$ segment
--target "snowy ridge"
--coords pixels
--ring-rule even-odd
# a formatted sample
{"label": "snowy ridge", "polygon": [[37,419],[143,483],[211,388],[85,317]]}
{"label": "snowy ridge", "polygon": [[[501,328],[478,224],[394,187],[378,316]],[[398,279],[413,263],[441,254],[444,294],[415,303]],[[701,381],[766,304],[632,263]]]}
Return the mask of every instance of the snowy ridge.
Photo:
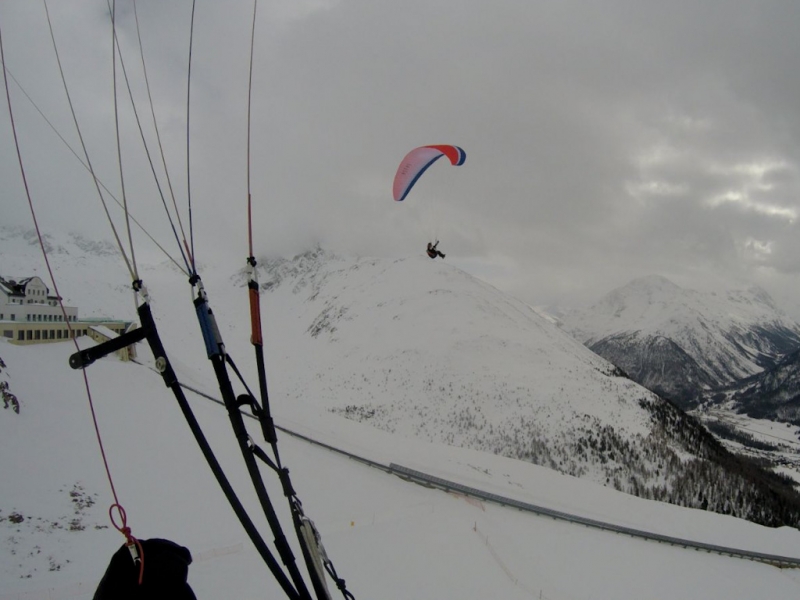
{"label": "snowy ridge", "polygon": [[800,326],[779,309],[765,291],[755,286],[718,292],[702,292],[682,288],[659,276],[650,276],[637,279],[611,292],[586,311],[570,313],[562,317],[563,327],[592,349],[613,362],[640,383],[686,405],[691,405],[700,391],[722,386],[757,373],[773,365],[785,354],[800,345]]}
{"label": "snowy ridge", "polygon": [[[279,407],[302,406],[311,411],[326,411],[407,437],[459,446],[524,460],[645,497],[727,512],[769,524],[800,522],[788,498],[768,500],[751,474],[743,479],[701,427],[634,382],[528,306],[444,262],[434,262],[424,256],[392,259],[335,256],[319,248],[293,258],[259,259],[266,352],[272,400]],[[195,377],[191,366],[207,363],[185,279],[165,263],[147,268],[144,277],[151,293],[159,328],[181,376]],[[201,273],[228,349],[237,362],[253,354],[249,344],[249,319],[235,318],[247,312],[244,274],[225,277],[219,269]],[[122,287],[115,305],[130,304]],[[726,481],[724,485],[705,485],[707,478]],[[213,386],[208,373],[196,383]],[[79,282],[83,271],[76,271],[67,280]]]}
{"label": "snowy ridge", "polygon": [[800,426],[800,349],[787,355],[775,366],[726,388],[705,394],[703,399],[707,406],[721,407],[759,419],[768,419]]}
{"label": "snowy ridge", "polygon": [[[795,558],[754,552],[663,535],[579,516],[513,499],[507,495],[503,496],[467,486],[393,463],[385,464],[320,441],[278,425],[277,429],[284,433],[335,453],[340,454],[373,468],[397,475],[403,479],[425,485],[431,485],[447,492],[459,492],[471,497],[505,506],[509,506],[535,514],[603,530],[657,542],[673,544],[685,548],[689,548],[752,560],[780,567],[800,568],[800,558]],[[183,385],[185,389],[223,406],[222,401],[190,386]],[[256,419],[248,414],[249,418]]]}
{"label": "snowy ridge", "polygon": [[[79,317],[105,317],[114,316],[121,319],[130,319],[135,316],[129,282],[119,253],[115,246],[106,241],[94,241],[74,233],[59,234],[43,233],[43,241],[52,268],[57,273],[59,289],[66,305],[79,306]],[[35,230],[0,225],[0,275],[15,277],[38,275],[53,292],[46,266]],[[112,306],[114,315],[109,315]]]}
{"label": "snowy ridge", "polygon": [[[568,421],[579,412],[624,433],[647,432],[655,418],[641,403],[659,405],[656,399],[524,305],[450,266],[415,258],[388,260],[336,257],[319,250],[288,260],[260,261],[271,404],[278,423],[321,441],[529,503],[677,537],[696,536],[709,543],[792,557],[800,546],[795,529],[769,529],[734,518],[644,500],[519,460],[420,438],[445,435],[464,446],[482,438],[478,420],[449,421],[468,399],[471,414],[511,421],[524,410],[535,411],[555,438],[586,426],[584,464],[597,471],[621,467],[623,445],[604,449],[605,465],[590,450],[591,426]],[[800,582],[767,566],[716,563],[676,548],[631,546],[629,539],[572,527],[408,484],[282,436],[282,453],[306,509],[322,532],[329,555],[358,598],[488,597],[569,599],[578,597],[639,598],[655,585],[679,597],[690,597],[700,581],[715,591],[708,598],[790,597]],[[67,368],[68,344],[19,347],[1,343],[0,354],[6,361],[8,382],[21,401],[21,414],[0,410],[0,481],[0,595],[40,590],[90,589],[121,542],[104,515],[110,500],[87,413],[81,376]],[[172,538],[206,559],[191,566],[189,578],[199,597],[253,597],[279,593],[247,542],[239,552],[243,537],[160,378],[147,368],[106,358],[91,366],[89,375],[117,487],[136,536]],[[213,394],[214,387],[183,277],[165,265],[148,267],[145,272],[161,334],[181,379]],[[203,275],[228,348],[250,376],[248,336],[243,279],[211,269]],[[227,421],[216,407],[198,404],[195,411],[237,489],[249,489]],[[59,280],[88,289],[97,274],[67,260],[58,271]],[[384,407],[380,429],[341,416],[350,408]],[[114,315],[130,304],[125,286],[101,293]],[[660,575],[665,560],[693,578]],[[440,421],[423,427],[408,405]],[[667,442],[661,445],[689,458],[679,437]],[[516,446],[513,435],[502,440],[511,454]],[[463,386],[461,402],[450,390]],[[533,418],[520,422],[534,431]]]}
{"label": "snowy ridge", "polygon": [[[279,443],[307,512],[317,522],[329,554],[357,598],[521,598],[539,597],[556,600],[586,597],[637,600],[656,588],[669,597],[695,597],[699,589],[710,600],[793,597],[800,588],[800,575],[794,571],[610,535],[407,483],[283,435]],[[0,598],[7,600],[38,597],[90,598],[112,552],[121,545],[121,536],[109,527],[106,510],[110,501],[78,375],[66,366],[69,344],[17,348],[0,342],[0,354],[7,359],[12,387],[24,402],[20,416],[0,410],[0,442],[5,460],[0,463],[0,557]],[[179,411],[154,372],[139,366],[105,358],[91,367],[90,375],[107,450],[119,492],[135,534],[141,537],[167,537],[189,547],[195,556],[188,578],[198,597],[280,597],[280,592],[239,528],[194,444]],[[385,462],[395,461],[490,492],[631,527],[769,554],[798,556],[800,536],[795,529],[769,529],[734,518],[642,500],[519,461],[465,449],[407,440],[355,422],[299,410],[278,413],[278,422],[323,441],[360,451]],[[215,407],[192,401],[195,411],[237,489],[249,489],[224,413]],[[74,516],[74,485],[81,485],[81,514]],[[76,521],[76,527],[52,527],[63,519]],[[280,499],[280,486],[270,485],[270,492]],[[44,367],[52,377],[34,377]]]}
{"label": "snowy ridge", "polygon": [[[613,368],[526,305],[444,263],[433,263],[424,257],[391,260],[335,257],[319,249],[294,258],[261,261],[265,314],[285,314],[274,333],[278,339],[297,339],[303,344],[299,359],[309,366],[295,378],[287,377],[292,368],[287,361],[277,370],[283,374],[282,389],[288,401],[302,402],[310,398],[334,413],[400,435],[487,451],[528,461],[637,494],[717,510],[743,510],[753,518],[764,518],[750,501],[734,509],[726,498],[706,498],[708,487],[682,498],[675,497],[675,490],[693,487],[710,475],[688,458],[730,461],[703,429]],[[296,355],[283,358],[289,362],[299,360]]]}
{"label": "snowy ridge", "polygon": [[446,491],[457,491],[473,497],[536,514],[573,523],[642,539],[675,545],[749,560],[753,560],[779,567],[800,568],[800,558],[770,555],[714,545],[661,535],[626,527],[621,527],[592,519],[588,519],[526,503],[516,501],[507,497],[489,493],[398,465],[390,464],[389,471],[409,480],[424,484],[429,484]]}

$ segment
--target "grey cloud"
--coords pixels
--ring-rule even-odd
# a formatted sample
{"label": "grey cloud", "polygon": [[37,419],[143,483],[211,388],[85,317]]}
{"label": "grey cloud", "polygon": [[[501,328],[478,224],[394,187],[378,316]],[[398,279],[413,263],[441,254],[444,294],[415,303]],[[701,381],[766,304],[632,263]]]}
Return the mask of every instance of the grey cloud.
{"label": "grey cloud", "polygon": [[[754,277],[769,289],[770,276],[786,291],[800,264],[795,246],[800,128],[797,112],[800,84],[795,76],[800,8],[796,2],[552,2],[390,2],[346,1],[259,4],[252,106],[252,185],[259,252],[299,252],[304,244],[321,243],[339,251],[384,255],[418,253],[429,236],[438,235],[452,260],[532,302],[577,301],[643,274],[694,275],[699,269]],[[246,111],[251,3],[238,1],[197,5],[192,74],[192,190],[198,237],[207,252],[241,254],[246,186]],[[110,93],[108,12],[103,2],[49,3],[76,104],[100,173],[118,189]],[[139,1],[137,5],[157,114],[179,201],[185,212],[185,103],[190,4]],[[34,183],[55,227],[93,222],[98,211],[89,180],[12,85],[24,142],[36,155]],[[6,0],[0,8],[8,65],[71,142],[75,140],[60,90],[41,9],[21,0]],[[390,190],[396,164],[412,146],[452,142],[465,148],[469,158],[462,168],[435,165],[402,206],[391,202]],[[143,221],[168,240],[169,235],[124,97],[121,102],[129,192]],[[145,105],[131,4],[119,1],[119,34],[139,107]],[[17,180],[5,109],[0,112],[2,181]],[[20,206],[20,190],[14,183],[4,191],[3,205]],[[766,164],[781,165],[756,175],[747,169]],[[25,219],[24,211],[14,208],[8,218]]]}

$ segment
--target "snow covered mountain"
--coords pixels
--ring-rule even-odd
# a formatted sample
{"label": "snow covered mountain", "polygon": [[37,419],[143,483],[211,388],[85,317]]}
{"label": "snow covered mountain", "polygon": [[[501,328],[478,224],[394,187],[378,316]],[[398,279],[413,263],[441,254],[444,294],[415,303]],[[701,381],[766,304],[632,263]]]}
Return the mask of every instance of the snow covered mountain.
{"label": "snow covered mountain", "polygon": [[774,366],[783,356],[800,346],[800,326],[779,309],[765,291],[757,286],[707,293],[681,288],[660,275],[638,278],[611,292],[587,310],[563,315],[561,319],[564,328],[594,351],[625,371],[633,380],[687,408],[697,403],[700,392],[731,384]]}
{"label": "snow covered mountain", "polygon": [[[478,450],[527,461],[645,497],[729,512],[764,523],[800,522],[792,492],[743,468],[732,469],[733,461],[697,423],[634,382],[525,304],[447,264],[419,257],[392,260],[336,256],[318,249],[290,259],[259,260],[268,372],[277,407],[310,406],[402,436]],[[166,265],[142,268],[165,342],[184,365],[207,363],[184,277]],[[220,269],[211,269],[203,278],[232,356],[250,356],[247,305],[243,273],[226,277]],[[99,274],[71,266],[85,264],[69,251],[70,259],[59,266],[59,277],[84,290],[104,290],[90,284]],[[105,297],[115,313],[131,305],[124,285],[107,288]],[[778,495],[765,493],[764,482],[777,485]],[[93,265],[105,265],[103,257],[92,255]],[[711,478],[722,483],[707,486]],[[212,380],[203,381],[212,390]]]}
{"label": "snow covered mountain", "polygon": [[[116,246],[106,241],[95,241],[74,233],[45,234],[43,239],[50,263],[55,272],[64,274],[56,280],[65,305],[78,306],[80,317],[115,317],[121,319],[132,319],[135,315],[129,278],[123,268],[123,263]],[[0,225],[0,275],[18,279],[23,277],[37,275],[50,287],[50,280],[35,230]]]}
{"label": "snow covered mountain", "polygon": [[[783,600],[800,594],[800,571],[657,543],[544,518],[458,494],[428,489],[281,433],[279,447],[305,509],[322,533],[327,553],[357,599],[459,598],[634,600],[652,597],[722,600]],[[67,367],[70,343],[17,347],[0,340],[0,353],[7,365],[0,375],[22,402],[21,413],[0,410],[0,600],[64,599],[90,600],[111,556],[124,540],[109,522],[108,507],[113,501],[99,453],[81,374]],[[158,375],[145,366],[106,357],[87,370],[98,420],[119,499],[137,538],[167,538],[190,548],[193,558],[188,579],[198,598],[284,598],[223,498],[174,401]],[[767,528],[733,517],[645,500],[519,460],[393,435],[315,408],[312,397],[281,404],[274,412],[278,424],[334,446],[385,463],[394,462],[490,492],[593,519],[720,546],[800,558],[800,532],[791,528]],[[232,483],[251,509],[253,492],[223,409],[193,394],[189,400]],[[288,514],[275,478],[266,479],[284,525]],[[200,380],[209,367],[201,363],[180,369],[181,379]],[[165,335],[174,365],[179,363],[180,339]],[[272,387],[276,401],[281,397],[279,384]],[[300,552],[287,531],[296,556]]]}
{"label": "snow covered mountain", "polygon": [[[311,397],[334,413],[394,433],[500,454],[546,466],[642,496],[722,510],[728,499],[705,500],[705,484],[683,498],[676,490],[685,488],[689,479],[709,477],[691,467],[714,462],[732,467],[732,460],[697,423],[625,377],[528,306],[455,268],[421,258],[393,260],[355,259],[332,256],[319,249],[293,259],[262,260],[261,279],[268,313],[283,314],[277,339],[302,339],[302,356],[310,368],[282,381],[283,392],[299,401]],[[696,462],[677,459],[688,454],[705,459]],[[278,370],[287,374],[292,368],[287,364]]]}
{"label": "snow covered mountain", "polygon": [[[791,492],[725,454],[695,422],[629,379],[529,307],[445,263],[415,257],[395,260],[340,257],[317,249],[291,259],[259,260],[271,405],[278,423],[376,460],[394,461],[525,499],[532,489],[555,505],[597,519],[604,510],[617,521],[675,534],[675,522],[694,534],[698,527],[672,514],[652,517],[667,506],[619,494],[614,487],[643,496],[744,516],[771,525],[799,521]],[[359,471],[365,468],[282,437],[282,444],[304,503],[322,531],[338,570],[369,597],[488,597],[637,597],[655,581],[622,576],[614,587],[584,578],[576,588],[572,576],[529,580],[531,548],[524,540],[564,539],[564,533],[532,530],[468,499],[463,509],[429,498],[435,492]],[[86,410],[81,378],[67,367],[68,344],[19,347],[2,342],[0,352],[9,367],[2,374],[22,405],[20,414],[0,410],[0,450],[3,454],[0,500],[2,571],[0,591],[67,596],[54,582],[61,571],[96,583],[109,553],[121,543],[103,515],[103,473]],[[195,586],[207,597],[230,596],[230,590],[272,589],[262,577],[252,583],[258,559],[233,522],[159,377],[144,366],[118,363],[110,356],[89,368],[101,424],[125,506],[140,537],[163,536],[191,546],[197,558]],[[140,266],[164,342],[182,381],[213,395],[215,388],[184,277],[167,263]],[[50,244],[65,251],[51,256],[64,296],[113,317],[132,309],[124,270],[114,256],[80,250],[72,236],[54,236]],[[249,325],[243,275],[211,265],[203,275],[228,350],[251,381]],[[737,519],[701,513],[720,522],[702,541],[743,546],[742,540],[764,540],[753,549],[792,556],[795,538],[733,526]],[[195,409],[214,442],[230,445],[222,455],[239,485],[246,473],[235,461],[235,446],[218,408],[201,404]],[[0,241],[0,256],[12,258],[15,275],[41,271],[41,257],[21,236]],[[468,563],[478,573],[487,557],[499,570],[491,586],[442,584]],[[764,597],[783,597],[794,584],[755,578],[772,587]],[[396,571],[426,582],[426,593],[415,593]],[[618,550],[627,570],[641,552]],[[481,535],[478,555],[458,553]],[[73,597],[90,597],[90,583],[69,591]],[[583,532],[565,559],[586,546]],[[601,559],[587,556],[579,571]],[[689,590],[668,585],[683,598]],[[548,557],[556,543],[544,542]]]}
{"label": "snow covered mountain", "polygon": [[709,406],[721,406],[737,412],[746,414],[752,417],[790,423],[800,426],[800,349],[785,356],[774,366],[760,373],[721,390],[704,394],[703,401]]}

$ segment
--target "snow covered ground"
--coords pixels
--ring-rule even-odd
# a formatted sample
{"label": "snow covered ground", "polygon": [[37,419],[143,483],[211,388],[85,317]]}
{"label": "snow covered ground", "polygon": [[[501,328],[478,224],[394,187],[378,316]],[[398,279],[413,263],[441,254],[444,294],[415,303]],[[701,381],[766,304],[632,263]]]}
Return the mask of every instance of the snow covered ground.
{"label": "snow covered ground", "polygon": [[[790,598],[800,594],[800,572],[633,539],[542,518],[412,484],[282,434],[280,446],[308,515],[318,524],[330,556],[356,598],[546,598],[550,599],[735,598]],[[106,511],[112,500],[99,458],[81,376],[67,367],[70,343],[22,347],[3,343],[0,352],[8,366],[10,388],[22,401],[21,415],[0,411],[0,479],[3,483],[0,495],[0,596],[1,600],[44,598],[89,598],[122,536],[109,527]],[[190,569],[190,582],[199,598],[280,598],[280,593],[233,516],[195,445],[175,403],[158,376],[144,366],[122,363],[108,357],[91,366],[89,374],[98,417],[119,497],[137,537],[167,537],[191,548],[196,560]],[[310,404],[280,407],[278,424],[380,461],[394,462],[514,498],[654,532],[757,551],[800,557],[800,532],[788,529],[773,530],[728,517],[646,501],[536,466],[480,452],[411,440],[338,417]],[[201,423],[253,515],[258,514],[223,410],[208,400],[191,399]]]}
{"label": "snow covered ground", "polygon": [[800,485],[800,427],[787,423],[783,423],[765,419],[758,419],[739,413],[728,405],[712,406],[704,406],[691,413],[707,426],[712,426],[714,422],[720,422],[752,440],[753,443],[747,444],[720,436],[720,441],[733,452],[769,461],[773,465],[772,470],[792,478]]}
{"label": "snow covered ground", "polygon": [[[287,284],[263,295],[267,359],[273,412],[279,425],[376,461],[399,464],[500,495],[602,521],[661,534],[764,553],[800,557],[800,532],[789,528],[773,530],[730,517],[643,500],[545,468],[483,452],[422,440],[401,422],[395,434],[333,414],[330,409],[376,397],[390,402],[397,391],[421,384],[420,368],[438,354],[454,357],[441,377],[462,362],[488,382],[482,363],[566,392],[556,397],[612,399],[616,397],[600,372],[605,363],[543,321],[535,321],[522,336],[513,325],[521,314],[515,302],[441,264],[422,281],[413,258],[391,265],[395,278],[378,282],[388,263],[330,260],[313,276],[286,273]],[[723,599],[784,598],[800,596],[800,572],[588,529],[412,484],[286,435],[280,435],[281,454],[308,515],[316,522],[337,570],[357,598],[540,598],[554,600],[673,598]],[[0,341],[9,387],[21,399],[21,414],[0,410],[0,600],[90,598],[122,536],[112,528],[106,512],[113,500],[100,459],[82,377],[67,366],[71,343],[19,347]],[[119,498],[137,538],[164,537],[187,546],[195,556],[189,579],[199,598],[261,598],[282,596],[226,503],[170,393],[148,367],[105,358],[88,369],[97,415]],[[216,396],[216,385],[200,341],[184,278],[165,265],[144,265],[141,272],[153,295],[153,309],[170,358],[182,381]],[[115,258],[58,238],[52,256],[64,295],[85,314],[131,318],[133,303]],[[202,266],[211,274],[205,280],[227,344],[242,369],[251,375],[245,292],[229,267]],[[195,411],[228,474],[263,533],[270,540],[222,407],[189,393]],[[13,275],[44,274],[34,246],[20,234],[0,229],[5,268]],[[410,333],[420,313],[432,332],[449,326],[448,315],[437,307],[443,294],[458,318],[472,321],[471,337],[461,329],[436,336],[435,344],[460,342],[443,350],[425,345],[426,336]],[[375,327],[376,317],[392,324],[390,352],[399,357],[421,355],[406,362],[409,377],[391,387],[374,375],[394,366],[384,359],[388,337]],[[497,360],[497,352],[519,353],[518,335],[535,351],[522,368]],[[307,331],[315,316],[334,316],[315,338]],[[285,523],[289,518],[274,480],[269,487]],[[418,290],[396,275],[409,270]],[[370,382],[353,378],[360,363]],[[466,315],[466,298],[481,309]],[[141,344],[139,357],[149,362],[149,350]],[[622,420],[629,414],[609,403]],[[393,319],[379,303],[392,304]]]}

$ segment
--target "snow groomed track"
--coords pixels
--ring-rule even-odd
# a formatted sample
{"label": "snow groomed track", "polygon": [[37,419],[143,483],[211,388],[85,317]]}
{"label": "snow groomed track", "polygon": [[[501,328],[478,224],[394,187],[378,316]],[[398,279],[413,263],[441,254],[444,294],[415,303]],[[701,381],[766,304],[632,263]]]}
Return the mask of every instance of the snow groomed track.
{"label": "snow groomed track", "polygon": [[[571,523],[655,542],[669,544],[674,546],[759,562],[782,568],[800,568],[800,558],[789,557],[755,552],[678,538],[631,528],[595,520],[535,505],[467,486],[393,463],[387,465],[352,453],[280,426],[275,428],[293,437],[342,455],[371,467],[393,474],[407,481],[449,492],[455,492],[481,500],[542,516]],[[224,405],[221,401],[197,389],[181,384],[183,388],[211,401]],[[243,413],[246,417],[255,418],[248,414]]]}
{"label": "snow groomed track", "polygon": [[611,524],[566,513],[486,492],[391,463],[388,470],[406,480],[448,491],[456,492],[479,499],[543,516],[642,539],[739,558],[765,563],[782,568],[800,568],[800,558],[786,557],[748,551],[677,538]]}

